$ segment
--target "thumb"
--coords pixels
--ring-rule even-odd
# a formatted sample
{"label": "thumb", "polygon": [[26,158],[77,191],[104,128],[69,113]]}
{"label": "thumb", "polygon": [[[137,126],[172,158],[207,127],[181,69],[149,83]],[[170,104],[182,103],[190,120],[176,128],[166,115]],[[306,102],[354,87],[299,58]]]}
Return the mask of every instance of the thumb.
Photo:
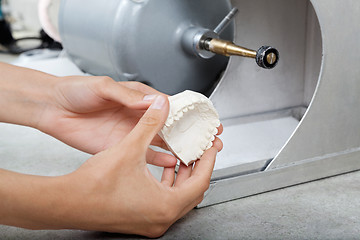
{"label": "thumb", "polygon": [[168,116],[169,112],[169,102],[167,97],[162,95],[156,96],[151,105],[135,127],[129,135],[129,139],[130,138],[140,147],[144,147],[146,150],[156,135],[162,128]]}

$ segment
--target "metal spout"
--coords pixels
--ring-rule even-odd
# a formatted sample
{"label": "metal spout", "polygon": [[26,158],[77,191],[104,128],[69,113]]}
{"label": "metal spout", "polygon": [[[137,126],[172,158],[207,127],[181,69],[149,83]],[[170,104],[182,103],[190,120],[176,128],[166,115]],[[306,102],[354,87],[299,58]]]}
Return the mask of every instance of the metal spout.
{"label": "metal spout", "polygon": [[208,51],[229,57],[230,56],[240,56],[245,57],[254,58],[259,66],[266,69],[270,69],[274,68],[277,64],[279,60],[279,53],[276,49],[269,46],[264,46],[260,48],[256,51],[239,46],[230,41],[220,39],[212,38],[208,38],[203,43],[203,48]]}
{"label": "metal spout", "polygon": [[234,55],[246,57],[255,58],[256,56],[256,51],[252,50],[236,45],[232,42],[220,39],[209,39],[204,42],[205,49],[214,53],[226,56],[230,56]]}

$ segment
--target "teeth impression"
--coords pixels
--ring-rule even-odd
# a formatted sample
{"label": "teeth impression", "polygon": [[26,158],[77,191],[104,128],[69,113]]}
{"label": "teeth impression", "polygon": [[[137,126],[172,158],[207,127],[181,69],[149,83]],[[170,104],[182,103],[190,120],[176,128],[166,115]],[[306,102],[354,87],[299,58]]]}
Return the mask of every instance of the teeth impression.
{"label": "teeth impression", "polygon": [[220,124],[219,116],[211,101],[206,97],[199,93],[187,90],[183,92],[169,97],[170,107],[169,115],[165,123],[159,134],[168,146],[171,151],[186,165],[189,165],[198,159],[203,155],[204,151],[212,147],[215,136],[218,132],[217,128]]}

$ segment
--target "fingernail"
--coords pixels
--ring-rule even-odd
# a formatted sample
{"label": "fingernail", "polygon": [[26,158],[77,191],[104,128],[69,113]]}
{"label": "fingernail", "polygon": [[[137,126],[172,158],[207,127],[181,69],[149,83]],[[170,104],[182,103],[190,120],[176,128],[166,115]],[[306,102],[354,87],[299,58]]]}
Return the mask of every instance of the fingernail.
{"label": "fingernail", "polygon": [[145,96],[144,96],[143,100],[146,101],[151,101],[155,99],[157,95],[147,95]]}
{"label": "fingernail", "polygon": [[164,96],[158,95],[155,99],[155,100],[150,107],[152,109],[162,109],[164,107],[165,103],[166,100]]}

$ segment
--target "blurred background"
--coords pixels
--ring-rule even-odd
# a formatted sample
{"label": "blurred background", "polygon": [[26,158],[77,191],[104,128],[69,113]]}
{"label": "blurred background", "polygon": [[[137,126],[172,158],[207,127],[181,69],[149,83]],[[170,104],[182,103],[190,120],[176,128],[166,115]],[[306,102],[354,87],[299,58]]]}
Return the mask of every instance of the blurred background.
{"label": "blurred background", "polygon": [[[19,54],[29,50],[40,49],[46,49],[61,50],[62,48],[60,43],[56,40],[54,40],[54,36],[50,37],[46,30],[44,32],[44,28],[49,27],[57,30],[57,20],[60,1],[61,0],[0,0],[0,53],[7,54]],[[40,16],[42,16],[42,20],[40,20]]]}

